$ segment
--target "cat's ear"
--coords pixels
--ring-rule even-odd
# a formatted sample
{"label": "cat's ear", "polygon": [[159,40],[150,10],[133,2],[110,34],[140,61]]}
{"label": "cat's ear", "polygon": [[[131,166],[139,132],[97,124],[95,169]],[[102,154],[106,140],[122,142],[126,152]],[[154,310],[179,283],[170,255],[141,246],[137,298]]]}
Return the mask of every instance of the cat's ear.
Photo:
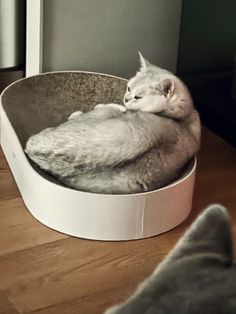
{"label": "cat's ear", "polygon": [[163,95],[167,98],[169,98],[173,95],[175,87],[173,80],[169,79],[166,79],[162,81],[159,86]]}
{"label": "cat's ear", "polygon": [[197,253],[204,254],[211,253],[220,255],[224,258],[231,261],[232,259],[232,239],[231,230],[229,222],[229,217],[226,209],[220,205],[216,204],[208,207],[196,220],[187,231],[167,257],[162,264],[168,264],[174,262],[174,261],[186,256],[191,256]]}
{"label": "cat's ear", "polygon": [[138,50],[139,55],[140,63],[141,68],[140,66],[140,70],[144,70],[143,71],[147,70],[147,68],[151,66],[151,63],[145,59],[139,51]]}

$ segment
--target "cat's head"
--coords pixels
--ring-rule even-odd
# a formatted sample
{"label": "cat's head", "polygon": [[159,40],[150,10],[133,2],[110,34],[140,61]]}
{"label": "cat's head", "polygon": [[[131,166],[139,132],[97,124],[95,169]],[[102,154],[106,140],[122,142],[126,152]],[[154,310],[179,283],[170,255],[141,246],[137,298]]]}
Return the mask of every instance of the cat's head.
{"label": "cat's head", "polygon": [[171,313],[180,314],[231,314],[236,313],[236,270],[235,263],[232,256],[232,241],[228,215],[226,209],[219,205],[212,205],[201,214],[171,252],[157,268],[152,275],[141,284],[133,295],[123,304],[107,311],[106,314],[173,314]]}
{"label": "cat's head", "polygon": [[124,98],[124,105],[130,110],[138,110],[160,114],[176,119],[185,117],[193,108],[191,97],[186,87],[175,75],[168,71],[157,67],[149,62],[139,52],[140,60],[140,69],[135,76],[128,81],[127,88]]}

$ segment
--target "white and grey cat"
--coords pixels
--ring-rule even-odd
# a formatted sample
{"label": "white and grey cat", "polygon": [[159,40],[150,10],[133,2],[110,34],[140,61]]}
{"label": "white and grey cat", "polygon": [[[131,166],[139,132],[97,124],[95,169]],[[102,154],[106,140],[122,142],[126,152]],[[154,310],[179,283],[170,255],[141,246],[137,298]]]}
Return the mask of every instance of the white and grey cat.
{"label": "white and grey cat", "polygon": [[227,210],[222,206],[216,204],[209,207],[201,214],[171,252],[156,269],[151,276],[144,281],[127,301],[120,305],[114,307],[106,312],[106,314],[236,314],[236,261],[233,257],[232,238]]}
{"label": "white and grey cat", "polygon": [[200,125],[199,116],[193,105],[191,97],[184,83],[170,72],[159,68],[151,64],[140,55],[141,68],[135,76],[128,81],[127,88],[124,98],[124,105],[114,104],[99,104],[91,111],[86,113],[74,112],[65,123],[54,128],[48,128],[35,135],[31,136],[27,142],[25,151],[32,160],[41,168],[50,173],[67,186],[80,190],[99,193],[111,193],[115,194],[144,192],[158,188],[170,183],[180,175],[184,166],[198,152],[200,141]]}

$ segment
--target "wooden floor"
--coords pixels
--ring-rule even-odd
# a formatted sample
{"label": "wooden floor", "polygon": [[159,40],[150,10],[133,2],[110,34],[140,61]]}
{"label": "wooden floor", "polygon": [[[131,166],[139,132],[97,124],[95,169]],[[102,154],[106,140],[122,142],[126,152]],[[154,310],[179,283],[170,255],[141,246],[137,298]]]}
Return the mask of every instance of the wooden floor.
{"label": "wooden floor", "polygon": [[75,314],[92,314],[101,313],[109,306],[127,297],[141,280],[147,276],[164,257],[174,245],[199,212],[206,206],[213,202],[219,202],[228,207],[232,218],[233,235],[236,237],[236,150],[208,131],[204,130],[199,158],[192,213],[183,224],[169,232],[149,239],[126,242],[103,242],[84,240],[70,237],[49,229],[35,220],[27,210],[24,205],[8,166],[1,151],[0,154],[0,313]]}

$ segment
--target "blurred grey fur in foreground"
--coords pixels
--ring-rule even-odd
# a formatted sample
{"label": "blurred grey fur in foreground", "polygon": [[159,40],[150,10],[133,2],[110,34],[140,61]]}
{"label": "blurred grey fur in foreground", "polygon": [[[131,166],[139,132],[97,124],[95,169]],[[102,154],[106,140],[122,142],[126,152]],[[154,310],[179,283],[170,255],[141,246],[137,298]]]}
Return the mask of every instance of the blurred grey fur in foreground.
{"label": "blurred grey fur in foreground", "polygon": [[212,205],[201,214],[171,252],[157,268],[152,275],[148,278],[140,285],[135,293],[124,303],[106,311],[106,314],[232,314],[236,313],[236,264],[233,258],[232,247],[232,237],[229,222],[229,218],[226,209],[219,205]]}

